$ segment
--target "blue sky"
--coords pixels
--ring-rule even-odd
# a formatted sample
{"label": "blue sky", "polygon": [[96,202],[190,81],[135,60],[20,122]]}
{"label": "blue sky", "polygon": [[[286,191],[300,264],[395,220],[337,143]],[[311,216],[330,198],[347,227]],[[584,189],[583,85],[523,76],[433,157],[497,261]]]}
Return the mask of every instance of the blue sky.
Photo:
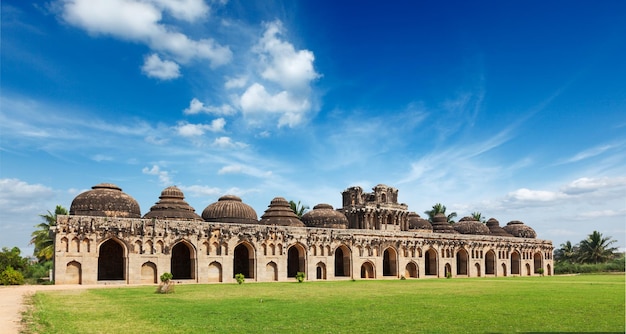
{"label": "blue sky", "polygon": [[626,242],[626,3],[622,1],[535,1],[437,2],[401,1],[390,3],[351,1],[67,0],[32,2],[4,0],[2,6],[0,149],[0,246],[17,246],[30,254],[29,237],[41,214],[59,204],[68,208],[76,195],[101,182],[115,183],[137,200],[145,214],[165,187],[176,184],[184,191],[187,201],[199,212],[225,194],[237,194],[261,216],[273,197],[279,196],[309,204],[327,203],[339,208],[343,189],[357,185],[367,190],[380,183],[399,188],[399,200],[421,215],[438,201],[462,217],[476,211],[499,220],[501,225],[519,219],[534,228],[540,238],[553,240],[556,247],[567,240],[578,242],[595,229],[614,238],[623,249]]}

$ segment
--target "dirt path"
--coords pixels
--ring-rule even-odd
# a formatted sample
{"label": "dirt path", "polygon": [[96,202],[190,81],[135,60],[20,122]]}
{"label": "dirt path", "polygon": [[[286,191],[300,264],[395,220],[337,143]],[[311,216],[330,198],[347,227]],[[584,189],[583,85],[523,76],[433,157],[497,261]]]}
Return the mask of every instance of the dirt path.
{"label": "dirt path", "polygon": [[23,285],[21,286],[0,286],[0,329],[3,334],[18,334],[21,328],[21,314],[25,307],[24,302],[26,296],[31,295],[38,291],[57,290],[81,290],[95,288],[115,287],[104,285]]}

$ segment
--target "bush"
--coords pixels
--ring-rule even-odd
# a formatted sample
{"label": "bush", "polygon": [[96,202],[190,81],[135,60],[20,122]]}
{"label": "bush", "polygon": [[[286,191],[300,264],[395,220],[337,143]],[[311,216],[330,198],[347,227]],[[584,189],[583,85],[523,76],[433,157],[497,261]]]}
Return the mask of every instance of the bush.
{"label": "bush", "polygon": [[245,276],[241,273],[239,273],[235,275],[235,278],[238,284],[241,284],[245,282]]}
{"label": "bush", "polygon": [[173,275],[171,273],[165,272],[167,273],[163,273],[160,277],[161,282],[158,287],[157,289],[157,293],[166,294],[175,292],[174,291],[174,282],[172,282]]}
{"label": "bush", "polygon": [[297,281],[297,282],[302,283],[305,279],[305,273],[303,272],[297,272],[297,273],[295,277]]}
{"label": "bush", "polygon": [[1,273],[0,274],[0,284],[5,285],[19,285],[24,284],[24,278],[22,274],[18,271],[17,271],[10,266],[7,266],[5,270]]}

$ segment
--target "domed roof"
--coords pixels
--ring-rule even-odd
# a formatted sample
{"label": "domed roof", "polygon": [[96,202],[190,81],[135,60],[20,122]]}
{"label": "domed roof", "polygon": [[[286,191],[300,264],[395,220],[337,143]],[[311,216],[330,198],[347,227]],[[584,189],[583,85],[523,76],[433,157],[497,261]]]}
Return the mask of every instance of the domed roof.
{"label": "domed roof", "polygon": [[123,192],[121,188],[114,184],[108,183],[102,183],[92,187],[92,190],[85,191],[74,198],[70,207],[70,215],[97,216],[131,218],[140,218],[141,214],[139,205],[135,199]]}
{"label": "domed roof", "polygon": [[260,224],[272,225],[289,226],[303,227],[305,226],[295,213],[291,209],[289,204],[284,198],[280,197],[275,197],[271,202],[267,209],[261,218]]}
{"label": "domed roof", "polygon": [[489,228],[484,224],[479,221],[477,221],[472,217],[463,217],[460,221],[454,224],[453,227],[456,231],[462,234],[487,235],[490,234]]}
{"label": "domed roof", "polygon": [[342,213],[334,210],[332,206],[328,204],[318,204],[310,211],[306,213],[302,216],[302,222],[308,227],[327,228],[346,229],[348,226],[348,220],[346,216]]}
{"label": "domed roof", "polygon": [[511,221],[502,229],[516,237],[525,238],[536,238],[536,232],[530,227],[526,225],[520,221]]}
{"label": "domed roof", "polygon": [[143,218],[170,219],[192,221],[202,221],[201,217],[195,213],[195,209],[188,204],[184,199],[184,194],[177,186],[172,186],[164,189],[161,193],[160,199],[155,205],[151,207],[149,212],[145,214]]}
{"label": "domed roof", "polygon": [[490,218],[486,223],[486,225],[489,229],[492,235],[498,236],[509,237],[513,237],[513,235],[512,235],[499,226],[499,221],[494,218]]}
{"label": "domed roof", "polygon": [[431,232],[433,231],[433,228],[429,221],[420,217],[417,213],[413,212],[410,212],[408,216],[409,228],[409,230],[419,230]]}
{"label": "domed roof", "polygon": [[432,219],[431,225],[432,225],[434,234],[435,233],[448,233],[457,234],[458,232],[454,229],[452,225],[448,223],[447,218],[443,213],[437,213]]}
{"label": "domed roof", "polygon": [[207,206],[202,213],[202,217],[205,221],[242,224],[259,224],[256,211],[250,206],[242,202],[240,197],[233,195],[224,195],[218,199],[218,201]]}

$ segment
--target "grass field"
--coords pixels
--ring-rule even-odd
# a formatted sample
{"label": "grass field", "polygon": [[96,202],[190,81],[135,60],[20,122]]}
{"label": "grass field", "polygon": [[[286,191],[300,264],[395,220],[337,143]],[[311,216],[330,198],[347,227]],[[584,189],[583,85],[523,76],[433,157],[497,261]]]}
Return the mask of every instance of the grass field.
{"label": "grass field", "polygon": [[200,285],[177,285],[174,294],[163,295],[154,293],[155,287],[130,287],[76,291],[56,291],[40,292],[32,297],[32,309],[25,315],[29,333],[205,333],[209,332],[276,333],[296,332],[313,333],[479,332],[582,332],[586,331],[625,332],[625,276],[620,275],[603,275],[451,279],[320,282],[291,283],[259,283]]}

